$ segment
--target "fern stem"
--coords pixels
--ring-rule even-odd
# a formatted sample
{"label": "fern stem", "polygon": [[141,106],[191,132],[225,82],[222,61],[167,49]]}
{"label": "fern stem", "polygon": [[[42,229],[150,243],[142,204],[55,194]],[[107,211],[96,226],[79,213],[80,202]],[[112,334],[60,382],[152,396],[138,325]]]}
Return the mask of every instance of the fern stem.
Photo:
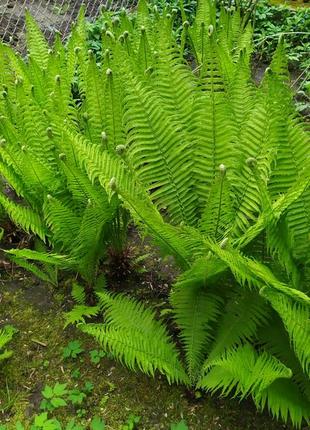
{"label": "fern stem", "polygon": [[219,202],[218,213],[216,222],[215,235],[214,234],[215,239],[216,239],[219,226],[220,219],[221,215],[222,203],[223,183],[225,176],[221,175],[220,188],[220,195]]}

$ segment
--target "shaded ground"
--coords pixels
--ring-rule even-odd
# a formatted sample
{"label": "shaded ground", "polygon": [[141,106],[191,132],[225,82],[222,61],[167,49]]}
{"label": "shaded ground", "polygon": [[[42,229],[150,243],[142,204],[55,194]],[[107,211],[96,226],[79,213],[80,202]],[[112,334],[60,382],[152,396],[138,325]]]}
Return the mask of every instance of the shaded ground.
{"label": "shaded ground", "polygon": [[[0,423],[6,423],[11,429],[18,420],[25,422],[38,410],[41,399],[41,391],[45,384],[53,385],[57,382],[67,383],[70,388],[81,386],[87,381],[94,383],[94,391],[87,398],[83,406],[85,410],[84,422],[96,414],[105,419],[109,430],[118,430],[131,414],[142,417],[138,429],[145,430],[169,429],[172,422],[177,422],[184,416],[191,430],[277,430],[290,428],[272,420],[268,415],[257,413],[251,402],[239,402],[230,400],[219,400],[208,396],[197,400],[187,393],[183,387],[169,386],[163,378],[158,377],[154,380],[140,373],[134,373],[107,358],[103,358],[98,366],[90,362],[89,351],[99,348],[93,341],[72,327],[63,330],[63,311],[71,305],[68,301],[70,282],[58,289],[54,289],[31,278],[15,269],[13,279],[6,267],[6,272],[2,271],[2,279],[0,283],[0,326],[11,322],[19,330],[10,346],[14,351],[13,357],[0,367]],[[132,284],[124,288],[136,289],[137,296],[143,295],[146,301],[152,301],[157,294],[157,287],[164,295],[170,281],[173,270],[170,264],[164,264],[147,244],[146,250],[150,253],[144,264],[145,272],[141,276],[139,287]],[[63,348],[71,341],[76,339],[80,340],[85,351],[80,358],[67,360],[62,359]],[[71,407],[59,411],[55,416],[59,418],[63,415],[65,422],[76,415],[76,411]],[[80,371],[80,377],[76,380],[71,372]]]}

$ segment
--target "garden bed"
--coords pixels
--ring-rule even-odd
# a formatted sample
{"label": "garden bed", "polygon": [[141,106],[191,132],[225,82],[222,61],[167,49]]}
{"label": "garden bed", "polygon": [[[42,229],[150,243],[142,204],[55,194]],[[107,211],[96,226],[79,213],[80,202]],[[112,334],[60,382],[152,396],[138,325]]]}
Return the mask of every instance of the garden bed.
{"label": "garden bed", "polygon": [[[1,366],[0,389],[0,423],[8,425],[8,429],[14,429],[19,420],[24,423],[40,411],[40,404],[43,398],[41,392],[46,384],[53,386],[58,382],[67,384],[70,389],[77,388],[82,389],[86,382],[91,382],[95,387],[80,406],[60,408],[54,415],[64,424],[81,413],[83,422],[88,422],[95,415],[104,418],[108,430],[120,430],[130,416],[140,417],[139,430],[169,429],[171,424],[185,418],[190,430],[260,430],[264,428],[270,430],[291,429],[291,427],[277,422],[265,413],[259,414],[250,401],[240,402],[226,399],[222,400],[199,393],[189,392],[183,387],[174,385],[170,386],[164,379],[157,375],[156,379],[129,371],[120,364],[106,357],[102,358],[98,364],[91,363],[90,351],[98,350],[98,345],[90,338],[83,334],[77,329],[70,326],[64,330],[64,320],[63,313],[72,307],[72,300],[70,295],[71,281],[65,281],[56,289],[31,277],[20,269],[6,267],[6,272],[2,269],[0,285],[0,326],[11,323],[19,330],[10,346],[14,351],[13,357]],[[138,247],[149,255],[143,264],[146,272],[132,274],[126,285],[115,284],[114,289],[129,291],[147,302],[156,301],[159,308],[166,303],[165,292],[172,279],[171,275],[175,270],[170,262],[163,261],[156,250],[148,244],[142,246],[134,236],[133,249]],[[63,352],[68,343],[76,340],[80,342],[84,351],[75,358],[63,359]]]}

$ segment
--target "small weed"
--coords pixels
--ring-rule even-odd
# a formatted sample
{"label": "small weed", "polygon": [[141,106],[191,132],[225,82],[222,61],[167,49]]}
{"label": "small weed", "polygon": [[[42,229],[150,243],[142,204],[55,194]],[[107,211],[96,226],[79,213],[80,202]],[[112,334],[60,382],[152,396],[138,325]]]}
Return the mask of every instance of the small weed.
{"label": "small weed", "polygon": [[94,387],[94,386],[90,381],[86,381],[84,385],[83,391],[88,394],[89,394],[93,391]]}
{"label": "small weed", "polygon": [[52,387],[47,384],[42,392],[42,394],[44,398],[41,402],[40,407],[41,410],[47,411],[51,411],[60,407],[63,407],[67,405],[67,401],[63,398],[68,394],[67,388],[67,384],[61,384],[57,382],[53,388]]}
{"label": "small weed", "polygon": [[141,419],[141,417],[140,416],[130,415],[126,423],[122,426],[121,430],[135,430]]}
{"label": "small weed", "polygon": [[90,354],[90,359],[93,364],[98,364],[102,358],[106,356],[106,352],[105,352],[101,350],[91,350],[89,354]]}
{"label": "small weed", "polygon": [[185,421],[183,420],[178,423],[174,424],[171,425],[171,430],[189,430],[189,429]]}
{"label": "small weed", "polygon": [[70,342],[69,342],[67,346],[63,349],[63,358],[65,359],[72,358],[74,359],[78,357],[84,350],[82,347],[81,343],[77,340],[75,340]]}
{"label": "small weed", "polygon": [[91,430],[105,430],[105,423],[102,419],[98,417],[94,417],[91,423],[91,427],[90,425]]}
{"label": "small weed", "polygon": [[81,405],[86,397],[86,394],[78,389],[73,389],[69,394],[68,396],[68,400],[74,405]]}
{"label": "small weed", "polygon": [[73,369],[71,373],[71,377],[75,379],[79,379],[81,375],[80,369],[76,368],[78,369]]}

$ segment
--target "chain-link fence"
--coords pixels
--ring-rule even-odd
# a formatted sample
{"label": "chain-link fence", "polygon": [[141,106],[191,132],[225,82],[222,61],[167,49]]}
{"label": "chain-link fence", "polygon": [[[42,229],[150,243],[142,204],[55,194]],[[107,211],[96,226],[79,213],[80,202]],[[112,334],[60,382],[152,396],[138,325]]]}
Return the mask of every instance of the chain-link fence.
{"label": "chain-link fence", "polygon": [[24,38],[25,28],[25,11],[28,10],[36,20],[47,38],[52,41],[55,31],[59,31],[64,38],[69,32],[72,24],[76,19],[81,6],[85,5],[86,16],[93,20],[100,12],[101,8],[116,10],[124,7],[128,7],[131,2],[130,0],[34,0],[0,0],[0,38],[4,41],[13,44],[18,50],[23,50],[25,37]]}

